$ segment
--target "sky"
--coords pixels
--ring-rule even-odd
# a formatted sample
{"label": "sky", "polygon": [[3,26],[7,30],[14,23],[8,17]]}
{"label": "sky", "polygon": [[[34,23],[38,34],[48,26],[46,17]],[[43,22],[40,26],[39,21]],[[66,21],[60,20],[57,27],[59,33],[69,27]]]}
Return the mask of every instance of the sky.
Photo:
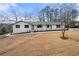
{"label": "sky", "polygon": [[6,10],[7,12],[9,8],[9,4],[10,5],[17,10],[18,9],[21,11],[28,11],[26,12],[31,13],[37,10],[39,9],[37,8],[42,8],[46,6],[46,5],[50,5],[46,3],[11,3],[13,4],[9,3],[11,4],[7,3],[0,3],[0,10],[1,12]]}
{"label": "sky", "polygon": [[35,11],[39,9],[37,8],[42,8],[46,6],[47,5],[49,4],[42,3],[44,4],[40,3],[34,3],[36,4],[32,3],[24,3],[26,4],[23,3],[21,4],[17,4],[18,6],[24,10],[25,10],[30,13],[30,12],[34,12]]}
{"label": "sky", "polygon": [[[10,11],[10,6],[12,6],[12,8],[13,8],[17,11],[21,13],[25,13],[23,12],[25,11],[30,14],[34,15],[36,13],[42,8],[43,8],[48,5],[52,6],[52,4],[46,3],[0,3],[0,14],[7,14],[8,12],[8,15],[12,17],[10,14],[12,13],[10,13],[11,9]],[[78,8],[76,9],[79,9],[78,5],[79,7],[79,4],[77,4],[78,6],[77,5]],[[55,9],[56,6],[53,5]],[[19,15],[20,15],[20,14],[19,13]],[[1,20],[1,19],[0,18],[0,20]],[[78,18],[78,20],[79,20],[79,19]]]}
{"label": "sky", "polygon": [[[52,5],[48,3],[0,3],[0,14],[5,15],[7,14],[9,17],[9,18],[13,19],[13,15],[11,15],[11,10],[10,6],[15,10],[18,12],[22,13],[18,15],[22,16],[21,17],[23,16],[21,14],[25,12],[27,12],[27,14],[29,14],[33,15],[33,18],[37,18],[35,16],[37,12],[38,14],[38,9],[39,11],[42,7],[43,8],[48,5]],[[3,20],[5,18],[0,18],[0,20]]]}
{"label": "sky", "polygon": [[[3,12],[1,11],[6,12],[10,10],[9,6],[13,6],[11,7],[14,8],[16,10],[20,11],[21,12],[26,11],[28,13],[34,13],[48,5],[51,6],[53,6],[55,9],[56,5],[53,5],[56,3],[0,3],[0,12]],[[78,5],[79,5],[79,4],[78,3]]]}
{"label": "sky", "polygon": [[4,12],[2,13],[6,12],[4,13],[9,12],[10,12],[10,7],[11,5],[13,9],[17,11],[22,12],[26,11],[28,13],[34,13],[38,11],[39,9],[40,7],[40,9],[46,6],[46,5],[50,5],[49,4],[43,3],[44,4],[40,3],[9,3],[11,4],[7,3],[0,3],[0,13]]}

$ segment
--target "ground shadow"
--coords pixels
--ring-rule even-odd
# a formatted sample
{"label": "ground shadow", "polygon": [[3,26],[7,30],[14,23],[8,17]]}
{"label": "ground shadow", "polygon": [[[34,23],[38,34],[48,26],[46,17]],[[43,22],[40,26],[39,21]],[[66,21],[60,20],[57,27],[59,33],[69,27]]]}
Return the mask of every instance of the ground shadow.
{"label": "ground shadow", "polygon": [[9,37],[7,36],[1,36],[0,39],[3,39]]}
{"label": "ground shadow", "polygon": [[68,37],[60,37],[61,39],[68,40],[70,38]]}

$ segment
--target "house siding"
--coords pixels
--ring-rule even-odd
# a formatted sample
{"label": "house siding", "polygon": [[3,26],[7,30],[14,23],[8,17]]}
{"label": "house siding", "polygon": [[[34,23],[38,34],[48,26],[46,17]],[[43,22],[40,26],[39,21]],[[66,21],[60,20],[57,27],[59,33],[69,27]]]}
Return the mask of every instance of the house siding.
{"label": "house siding", "polygon": [[[17,22],[19,23],[15,23],[13,26],[13,33],[20,33],[33,31],[40,31],[53,30],[61,30],[61,27],[65,27],[64,26],[60,26],[60,28],[55,27],[57,26],[55,25],[61,25],[59,23],[57,24],[50,24],[52,25],[48,24],[42,24],[44,23],[40,24],[36,23],[38,24],[35,23],[35,24],[30,23],[26,22],[28,23],[22,22]],[[29,28],[25,28],[24,25],[29,25]],[[42,25],[42,27],[40,28],[37,27],[37,25]],[[20,25],[20,28],[16,28],[16,25]],[[47,28],[47,25],[49,25],[49,28]]]}
{"label": "house siding", "polygon": [[[17,23],[13,25],[13,33],[16,33],[27,32],[31,31],[31,25],[27,23],[19,22],[21,23]],[[25,28],[24,25],[29,25],[29,28]],[[20,28],[16,28],[16,25],[20,25]]]}

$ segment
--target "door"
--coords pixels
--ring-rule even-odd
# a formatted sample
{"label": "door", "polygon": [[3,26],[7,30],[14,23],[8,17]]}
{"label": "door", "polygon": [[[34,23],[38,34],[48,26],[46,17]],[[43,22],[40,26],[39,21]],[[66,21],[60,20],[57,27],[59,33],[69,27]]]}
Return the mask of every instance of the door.
{"label": "door", "polygon": [[34,26],[33,24],[31,30],[34,31]]}

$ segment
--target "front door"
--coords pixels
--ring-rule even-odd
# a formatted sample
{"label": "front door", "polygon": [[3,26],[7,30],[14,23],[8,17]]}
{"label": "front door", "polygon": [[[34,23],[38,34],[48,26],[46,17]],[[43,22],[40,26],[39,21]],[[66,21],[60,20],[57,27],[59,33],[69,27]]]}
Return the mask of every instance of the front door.
{"label": "front door", "polygon": [[50,30],[52,30],[52,25],[50,25]]}
{"label": "front door", "polygon": [[34,26],[33,24],[31,30],[34,31]]}

